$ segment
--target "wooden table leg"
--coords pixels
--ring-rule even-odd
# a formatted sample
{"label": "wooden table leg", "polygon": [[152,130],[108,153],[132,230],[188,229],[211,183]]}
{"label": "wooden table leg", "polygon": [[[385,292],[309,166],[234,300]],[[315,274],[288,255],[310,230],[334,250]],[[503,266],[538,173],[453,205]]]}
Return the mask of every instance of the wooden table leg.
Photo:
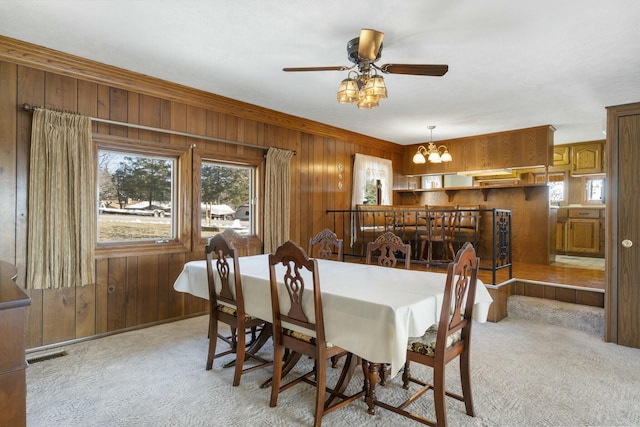
{"label": "wooden table leg", "polygon": [[382,364],[378,363],[374,363],[367,361],[363,359],[362,364],[363,372],[365,380],[364,381],[365,401],[368,407],[368,414],[375,414],[375,404],[376,398],[375,391],[375,387],[379,378],[380,371]]}

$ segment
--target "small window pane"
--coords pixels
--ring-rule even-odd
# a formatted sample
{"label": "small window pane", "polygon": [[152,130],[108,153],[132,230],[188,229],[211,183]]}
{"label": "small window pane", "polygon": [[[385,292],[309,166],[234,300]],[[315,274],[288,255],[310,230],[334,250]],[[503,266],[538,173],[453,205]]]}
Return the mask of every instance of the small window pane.
{"label": "small window pane", "polygon": [[590,203],[600,203],[604,202],[604,196],[605,182],[604,178],[586,178],[584,182],[585,184],[585,202]]}
{"label": "small window pane", "polygon": [[550,202],[561,202],[565,200],[564,192],[565,190],[564,181],[558,181],[554,182],[549,182],[548,184],[549,188]]}
{"label": "small window pane", "polygon": [[228,228],[232,228],[241,235],[249,235],[254,233],[254,223],[253,194],[254,168],[247,166],[232,165],[209,162],[202,162],[201,171],[201,237],[210,237]]}
{"label": "small window pane", "polygon": [[174,216],[172,209],[175,191],[174,179],[176,164],[176,159],[157,156],[143,156],[135,154],[114,151],[100,150],[98,156],[98,204],[98,242],[104,242],[154,240],[175,240]]}
{"label": "small window pane", "polygon": [[549,187],[549,198],[551,203],[555,202],[556,203],[565,201],[565,183],[564,178],[565,178],[563,173],[556,173],[554,174],[549,174],[547,177],[543,174],[539,174],[535,175],[535,182],[538,183],[538,182],[542,183],[546,180]]}
{"label": "small window pane", "polygon": [[365,184],[365,188],[363,204],[368,205],[375,205],[379,204],[378,201],[378,191],[377,180],[373,179],[368,179]]}

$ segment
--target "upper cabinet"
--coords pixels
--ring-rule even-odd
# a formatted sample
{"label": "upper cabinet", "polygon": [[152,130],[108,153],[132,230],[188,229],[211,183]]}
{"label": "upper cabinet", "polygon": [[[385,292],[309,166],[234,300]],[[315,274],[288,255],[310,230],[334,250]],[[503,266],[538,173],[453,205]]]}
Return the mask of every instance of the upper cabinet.
{"label": "upper cabinet", "polygon": [[556,167],[568,166],[571,162],[570,151],[570,145],[560,145],[558,146],[554,146],[553,157],[553,166]]}
{"label": "upper cabinet", "polygon": [[604,141],[594,141],[592,142],[572,145],[572,163],[571,174],[574,176],[578,176],[588,174],[596,174],[604,172],[603,161]]}
{"label": "upper cabinet", "polygon": [[412,159],[417,150],[419,145],[427,146],[428,142],[405,147],[404,164],[404,175],[454,174],[458,172],[466,172],[496,170],[515,168],[538,167],[551,166],[553,161],[553,135],[555,128],[550,125],[536,127],[441,141],[434,141],[437,146],[445,145],[452,157],[452,161],[438,164],[431,163],[419,164],[413,164]]}

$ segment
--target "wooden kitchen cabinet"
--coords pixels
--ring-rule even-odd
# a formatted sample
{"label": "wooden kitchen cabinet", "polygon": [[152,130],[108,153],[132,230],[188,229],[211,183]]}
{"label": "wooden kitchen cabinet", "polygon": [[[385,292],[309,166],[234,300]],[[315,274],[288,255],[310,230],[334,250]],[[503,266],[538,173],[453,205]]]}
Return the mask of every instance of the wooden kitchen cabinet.
{"label": "wooden kitchen cabinet", "polygon": [[597,255],[600,251],[600,209],[569,209],[569,217],[567,221],[567,251],[581,253]]}
{"label": "wooden kitchen cabinet", "polygon": [[565,208],[560,208],[557,212],[556,230],[555,239],[555,244],[556,252],[560,254],[564,254],[567,250],[567,231],[568,210]]}
{"label": "wooden kitchen cabinet", "polygon": [[554,146],[553,157],[553,166],[557,166],[570,165],[571,160],[570,155],[570,146],[566,145],[561,145],[557,146]]}
{"label": "wooden kitchen cabinet", "polygon": [[578,144],[572,146],[572,175],[579,175],[601,173],[603,172],[603,150],[604,146],[602,142],[592,142],[594,143]]}
{"label": "wooden kitchen cabinet", "polygon": [[599,238],[600,225],[599,220],[587,219],[570,219],[568,221],[568,234],[567,251],[593,254],[597,254],[600,249],[600,236]]}

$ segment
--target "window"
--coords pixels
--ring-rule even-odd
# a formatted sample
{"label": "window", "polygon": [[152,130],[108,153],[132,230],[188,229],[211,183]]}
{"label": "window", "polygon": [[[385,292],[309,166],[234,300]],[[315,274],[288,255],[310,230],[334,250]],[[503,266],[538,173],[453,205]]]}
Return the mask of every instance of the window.
{"label": "window", "polygon": [[173,208],[175,203],[177,158],[158,155],[141,154],[107,149],[98,149],[98,243],[147,241],[166,242],[176,239],[176,229]]}
{"label": "window", "polygon": [[201,213],[200,217],[201,225],[201,237],[210,237],[228,228],[232,228],[241,235],[249,235],[254,234],[254,189],[254,182],[255,168],[250,166],[218,163],[211,161],[202,161],[200,171],[201,190],[200,197]]}
{"label": "window", "polygon": [[363,200],[363,204],[370,205],[376,205],[380,204],[379,200],[380,198],[378,188],[381,187],[381,180],[367,179],[365,186],[365,191]]}
{"label": "window", "polygon": [[602,177],[583,177],[584,199],[584,203],[604,203],[605,199],[605,179]]}
{"label": "window", "polygon": [[[549,173],[548,176],[548,180],[547,184],[549,187],[549,198],[550,202],[554,203],[558,203],[566,201],[566,196],[565,173]],[[543,183],[545,179],[545,174],[536,174],[535,177],[535,183]]]}
{"label": "window", "polygon": [[353,187],[352,204],[354,209],[356,204],[373,204],[388,205],[392,203],[393,173],[391,160],[374,157],[360,154],[355,155],[353,174]]}

